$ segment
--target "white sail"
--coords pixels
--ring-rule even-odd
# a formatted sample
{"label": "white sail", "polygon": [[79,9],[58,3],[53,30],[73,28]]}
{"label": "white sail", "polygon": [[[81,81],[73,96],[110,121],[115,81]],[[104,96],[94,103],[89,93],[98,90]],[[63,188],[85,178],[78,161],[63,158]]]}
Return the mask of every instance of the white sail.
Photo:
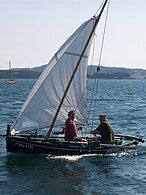
{"label": "white sail", "polygon": [[[45,128],[50,126],[59,104],[75,66],[80,56],[92,30],[95,22],[95,18],[92,18],[81,25],[70,37],[56,53],[47,66],[34,86],[21,109],[18,117],[13,127],[16,131],[20,131]],[[80,65],[75,76],[64,101],[54,126],[63,125],[65,120],[66,120],[68,111],[72,110],[76,110],[77,114],[77,124],[86,124],[87,120],[86,92],[86,80],[88,59],[92,38],[88,46],[80,63]]]}

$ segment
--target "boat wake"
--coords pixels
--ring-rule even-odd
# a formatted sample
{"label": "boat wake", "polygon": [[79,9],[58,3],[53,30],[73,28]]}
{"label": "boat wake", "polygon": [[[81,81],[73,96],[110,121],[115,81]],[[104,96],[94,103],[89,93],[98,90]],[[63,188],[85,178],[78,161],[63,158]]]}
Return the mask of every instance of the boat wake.
{"label": "boat wake", "polygon": [[130,157],[135,156],[146,155],[146,146],[144,146],[140,145],[135,148],[136,149],[131,150],[127,150],[116,153],[110,154],[105,155],[107,156],[118,156],[116,157],[130,156]]}
{"label": "boat wake", "polygon": [[118,152],[119,153],[106,154],[102,155],[104,154],[93,154],[77,155],[71,155],[57,156],[47,155],[46,157],[47,159],[56,160],[64,160],[70,162],[74,162],[86,157],[106,157],[104,156],[108,157],[106,156],[113,157],[118,157],[129,156],[129,157],[142,155],[146,155],[146,146],[137,146],[137,148],[133,150],[129,150]]}
{"label": "boat wake", "polygon": [[53,159],[61,160],[59,159],[71,162],[77,161],[85,157],[88,157],[93,156],[91,157],[96,156],[98,155],[96,154],[88,154],[84,155],[71,155],[73,156],[69,155],[59,156],[53,156],[49,155],[48,154],[47,159],[52,159],[55,160]]}

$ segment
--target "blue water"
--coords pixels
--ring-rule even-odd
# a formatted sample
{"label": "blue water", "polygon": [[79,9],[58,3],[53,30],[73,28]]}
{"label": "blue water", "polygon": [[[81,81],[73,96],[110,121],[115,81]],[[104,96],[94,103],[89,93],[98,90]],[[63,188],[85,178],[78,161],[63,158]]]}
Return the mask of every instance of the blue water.
{"label": "blue water", "polygon": [[[15,195],[20,194],[32,195],[63,194],[85,194],[89,195],[104,194],[116,194],[114,195],[121,194],[137,195],[146,194],[146,143],[140,145],[137,149],[117,154],[101,156],[100,155],[68,156],[59,157],[11,154],[7,154],[5,146],[5,138],[0,136],[0,194],[11,194]],[[99,114],[103,113],[107,114],[109,122],[111,123],[116,133],[120,133],[134,135],[140,134],[146,136],[146,80],[100,80],[98,95],[95,100],[97,103],[97,108],[94,114],[96,120]],[[7,123],[12,124],[16,118],[23,103],[30,90],[35,82],[35,80],[17,80],[15,85],[12,86],[5,84],[4,80],[0,80],[0,134],[4,134],[6,129]],[[89,93],[92,89],[93,85],[93,81],[89,80]]]}

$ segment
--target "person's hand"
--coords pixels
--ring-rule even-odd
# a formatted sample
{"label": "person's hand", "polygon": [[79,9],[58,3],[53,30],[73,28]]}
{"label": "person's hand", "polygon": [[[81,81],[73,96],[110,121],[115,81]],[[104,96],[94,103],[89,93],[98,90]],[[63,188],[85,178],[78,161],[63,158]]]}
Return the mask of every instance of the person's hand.
{"label": "person's hand", "polygon": [[93,131],[95,130],[92,130],[89,132],[95,136],[97,134]]}
{"label": "person's hand", "polygon": [[88,142],[87,139],[82,138],[81,141],[86,142]]}

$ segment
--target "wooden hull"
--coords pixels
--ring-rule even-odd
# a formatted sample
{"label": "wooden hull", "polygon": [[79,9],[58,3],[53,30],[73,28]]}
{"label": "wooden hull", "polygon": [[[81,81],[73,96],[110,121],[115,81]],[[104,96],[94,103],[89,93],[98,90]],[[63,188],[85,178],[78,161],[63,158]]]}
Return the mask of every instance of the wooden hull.
{"label": "wooden hull", "polygon": [[63,137],[61,140],[54,138],[49,138],[49,140],[45,141],[44,142],[44,138],[22,137],[24,136],[7,136],[6,139],[6,143],[7,151],[13,153],[22,153],[39,154],[58,155],[75,155],[94,154],[106,154],[115,153],[129,149],[135,149],[135,148],[138,143],[137,141],[131,141],[125,144],[120,145],[102,144],[101,144],[90,139],[89,138],[88,143],[82,142],[68,142],[63,140]]}

